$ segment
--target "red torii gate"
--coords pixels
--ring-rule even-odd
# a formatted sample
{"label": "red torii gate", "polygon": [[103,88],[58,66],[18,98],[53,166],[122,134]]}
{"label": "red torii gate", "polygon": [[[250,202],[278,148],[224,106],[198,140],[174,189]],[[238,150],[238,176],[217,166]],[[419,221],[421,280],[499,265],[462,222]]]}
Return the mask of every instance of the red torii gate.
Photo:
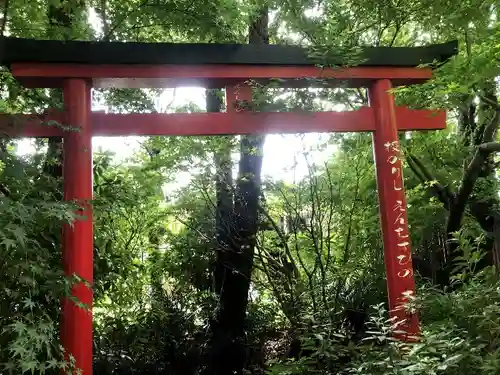
{"label": "red torii gate", "polygon": [[[28,88],[63,88],[65,112],[49,112],[42,115],[0,115],[0,128],[9,135],[21,137],[40,137],[63,136],[64,200],[79,202],[86,211],[87,219],[75,222],[73,227],[65,226],[63,238],[63,261],[66,275],[76,274],[91,283],[93,279],[93,239],[92,210],[88,202],[92,199],[92,136],[143,135],[216,135],[262,133],[329,132],[372,132],[390,310],[391,316],[404,321],[404,329],[411,335],[419,335],[419,324],[417,315],[407,315],[401,306],[415,291],[398,136],[398,131],[444,129],[446,125],[446,114],[442,111],[416,110],[395,106],[393,97],[388,91],[394,86],[422,83],[432,77],[431,67],[417,68],[422,64],[444,62],[457,52],[457,42],[414,48],[371,47],[363,50],[364,61],[355,67],[318,68],[300,47],[271,45],[113,43],[72,41],[68,42],[11,38],[0,38],[0,64],[9,66],[14,77]],[[226,89],[227,113],[157,114],[119,114],[91,112],[91,87],[148,88],[176,87],[180,85],[192,85]],[[280,85],[287,87],[311,87],[311,78],[319,78],[317,85],[324,87],[365,87],[369,89],[370,106],[348,112],[254,113],[238,110],[229,104],[239,100],[252,100],[252,89],[245,82],[250,79],[265,83],[274,78],[279,78]],[[75,357],[77,366],[87,375],[92,373],[92,313],[67,300],[63,304],[61,337],[64,347]],[[92,290],[83,284],[79,284],[72,290],[75,297],[92,307]],[[44,124],[48,119],[79,128],[79,131],[66,131]]]}

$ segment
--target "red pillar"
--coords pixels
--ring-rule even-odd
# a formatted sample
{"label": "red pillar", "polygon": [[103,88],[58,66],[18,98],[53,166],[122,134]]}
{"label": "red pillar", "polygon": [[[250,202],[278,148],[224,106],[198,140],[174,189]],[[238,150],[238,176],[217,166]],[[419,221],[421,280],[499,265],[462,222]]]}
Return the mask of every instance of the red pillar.
{"label": "red pillar", "polygon": [[[78,213],[86,218],[76,220],[72,226],[66,225],[63,230],[63,262],[66,275],[70,276],[75,274],[91,284],[93,279],[93,233],[92,212],[90,202],[92,198],[92,137],[89,124],[91,106],[90,99],[90,87],[84,79],[67,79],[64,85],[64,100],[67,124],[73,127],[80,127],[79,131],[68,131],[64,138],[64,163],[63,167],[64,187],[64,200],[77,202],[81,208]],[[72,301],[65,299],[63,303],[61,336],[63,345],[68,353],[76,359],[76,367],[82,370],[82,375],[90,375],[92,371],[92,312],[87,309],[78,306]],[[92,304],[92,289],[87,287],[84,283],[79,283],[72,289],[72,295],[91,308]]]}
{"label": "red pillar", "polygon": [[[411,254],[411,248],[407,217],[400,148],[396,121],[394,97],[388,92],[392,87],[390,79],[375,81],[369,92],[370,102],[376,116],[376,129],[373,135],[374,155],[376,169],[380,216],[383,240],[390,313],[391,317],[395,317],[399,321],[404,321],[398,328],[405,331],[412,336],[418,335],[419,331],[418,315],[414,314],[406,314],[405,309],[401,306],[407,299],[407,295],[415,295],[415,285]],[[406,334],[397,334],[401,338],[407,338]]]}

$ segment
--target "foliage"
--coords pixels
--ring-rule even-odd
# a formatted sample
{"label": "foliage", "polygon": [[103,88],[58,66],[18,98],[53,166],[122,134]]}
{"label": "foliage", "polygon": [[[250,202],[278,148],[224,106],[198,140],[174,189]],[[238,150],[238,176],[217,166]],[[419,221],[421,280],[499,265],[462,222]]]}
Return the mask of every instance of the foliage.
{"label": "foliage", "polygon": [[[434,290],[423,290],[421,299],[424,328],[422,342],[410,345],[390,341],[387,335],[387,324],[383,324],[384,314],[373,320],[377,328],[373,333],[372,339],[380,342],[368,350],[363,350],[361,354],[351,365],[348,373],[357,374],[458,374],[465,373],[492,374],[498,372],[500,360],[498,349],[498,342],[500,338],[499,302],[499,281],[491,270],[485,270],[459,290],[452,293],[444,293]],[[381,340],[384,345],[380,347]]]}
{"label": "foliage", "polygon": [[[22,37],[163,42],[246,42],[249,20],[269,5],[271,41],[306,44],[319,62],[328,63],[330,58],[355,58],[359,44],[404,46],[459,39],[459,55],[435,70],[435,78],[424,84],[395,89],[398,104],[448,109],[448,130],[437,132],[415,132],[400,136],[405,158],[408,211],[420,288],[418,303],[422,322],[422,341],[406,344],[391,339],[392,322],[388,320],[378,209],[370,135],[337,134],[317,142],[299,156],[307,169],[292,182],[272,177],[262,181],[255,252],[245,327],[245,371],[252,374],[435,374],[452,375],[462,373],[494,374],[500,372],[500,285],[493,265],[499,254],[497,148],[485,155],[484,145],[497,145],[496,123],[491,122],[498,110],[499,6],[492,1],[359,1],[341,0],[236,1],[59,0],[39,1],[10,0],[2,3],[1,33]],[[238,137],[151,137],[141,140],[140,149],[121,163],[109,152],[94,153],[94,243],[95,347],[94,370],[96,374],[193,374],[208,367],[210,359],[206,354],[209,327],[220,304],[212,276],[218,248],[217,209],[221,166],[234,171],[238,156]],[[59,339],[59,301],[74,280],[65,278],[60,267],[60,226],[76,220],[72,206],[61,202],[61,180],[47,171],[58,166],[59,156],[46,140],[36,140],[37,151],[27,156],[16,155],[15,142],[4,138],[0,142],[0,257],[1,261],[0,373],[56,373],[66,365]],[[359,107],[368,103],[365,89],[286,90],[272,86],[260,89],[254,110],[285,111]],[[158,105],[161,90],[98,90],[94,91],[94,102],[114,112],[204,112],[196,103]],[[27,90],[4,71],[1,77],[1,113],[33,112],[60,105],[60,95],[54,90]],[[62,7],[72,25],[53,25],[49,6]],[[318,151],[335,150],[325,162],[316,159]],[[168,188],[187,174],[190,181],[174,190]],[[484,137],[488,123],[495,127],[491,137]],[[472,167],[477,155],[482,156],[478,168]],[[238,190],[232,182],[228,191],[232,195]]]}
{"label": "foliage", "polygon": [[96,348],[94,367],[95,374],[110,374],[118,372],[122,374],[150,373],[163,374],[186,374],[193,373],[199,364],[200,332],[195,320],[195,316],[191,311],[193,307],[188,294],[181,294],[175,286],[168,292],[163,291],[155,295],[154,302],[149,308],[139,307],[125,320],[121,317],[104,317],[97,327]]}
{"label": "foliage", "polygon": [[308,332],[304,342],[313,343],[313,354],[299,360],[272,366],[269,374],[382,374],[386,375],[395,374],[415,375],[420,374],[437,374],[450,375],[466,373],[491,374],[498,372],[500,359],[498,349],[498,342],[500,338],[499,299],[499,281],[492,270],[486,270],[471,280],[461,289],[450,294],[431,288],[422,289],[420,295],[421,313],[424,326],[420,342],[414,343],[403,343],[392,338],[391,333],[394,329],[393,323],[387,319],[387,313],[382,305],[375,305],[368,324],[367,336],[362,343],[345,345],[345,336],[329,332],[325,326],[317,326],[314,332]]}
{"label": "foliage", "polygon": [[2,294],[0,322],[0,360],[2,373],[55,373],[68,365],[62,357],[62,349],[58,343],[59,331],[58,307],[62,296],[67,295],[72,281],[65,278],[60,267],[60,250],[55,246],[61,224],[70,223],[75,219],[71,206],[55,201],[50,189],[39,189],[43,186],[50,186],[49,181],[33,179],[37,172],[32,160],[18,160],[4,148],[0,174],[0,184],[2,191],[0,198],[1,225],[0,236],[1,277],[0,288]]}

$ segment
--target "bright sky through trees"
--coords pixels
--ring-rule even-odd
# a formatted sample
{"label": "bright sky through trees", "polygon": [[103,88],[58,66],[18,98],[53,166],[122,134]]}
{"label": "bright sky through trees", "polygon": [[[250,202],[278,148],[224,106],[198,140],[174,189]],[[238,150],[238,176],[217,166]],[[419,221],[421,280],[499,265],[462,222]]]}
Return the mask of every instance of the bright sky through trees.
{"label": "bright sky through trees", "polygon": [[[273,134],[267,136],[264,151],[263,175],[277,179],[282,179],[291,182],[307,174],[307,163],[303,155],[304,151],[310,151],[309,162],[313,160],[317,163],[322,163],[333,151],[331,146],[325,150],[320,149],[321,142],[327,139],[329,135],[325,134],[309,133],[311,134],[299,134],[281,135]],[[93,150],[111,151],[116,154],[116,162],[121,161],[133,155],[134,151],[138,150],[143,137],[93,137]],[[160,97],[158,103],[161,108],[166,103],[172,103],[172,107],[178,107],[193,102],[202,109],[205,105],[204,89],[197,87],[181,87],[176,89],[175,98],[172,98],[174,90],[165,90],[164,94]],[[25,139],[19,142],[18,154],[26,154],[34,151],[32,139]],[[94,106],[94,110],[103,110]]]}

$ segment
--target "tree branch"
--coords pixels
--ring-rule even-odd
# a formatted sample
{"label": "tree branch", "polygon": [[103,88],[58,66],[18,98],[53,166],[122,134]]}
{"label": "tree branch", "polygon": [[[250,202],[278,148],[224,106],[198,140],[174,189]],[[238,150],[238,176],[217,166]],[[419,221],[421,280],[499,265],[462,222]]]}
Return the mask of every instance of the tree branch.
{"label": "tree branch", "polygon": [[500,122],[500,111],[496,111],[494,116],[490,123],[485,128],[483,135],[483,139],[484,143],[478,146],[472,159],[466,169],[458,192],[455,201],[450,210],[449,218],[447,226],[447,233],[449,234],[457,231],[460,227],[461,223],[466,207],[469,198],[473,190],[475,184],[480,174],[481,169],[489,154],[493,152],[500,151],[500,145],[491,141]]}
{"label": "tree branch", "polygon": [[486,142],[488,143],[484,143],[478,146],[479,151],[489,154],[490,153],[496,152],[500,152],[500,143],[496,142]]}
{"label": "tree branch", "polygon": [[[482,139],[482,142],[485,143],[492,142],[495,134],[500,122],[500,107],[497,102],[495,107],[496,109],[495,114],[492,119],[490,123],[485,127]],[[490,99],[490,102],[495,103],[491,101]],[[488,98],[483,98],[486,99]]]}
{"label": "tree branch", "polygon": [[429,183],[432,182],[431,187],[436,194],[438,198],[447,210],[449,210],[450,206],[453,202],[455,198],[454,194],[445,186],[439,182],[436,178],[420,160],[414,155],[407,153],[407,157],[408,163],[410,167],[421,181]]}
{"label": "tree branch", "polygon": [[286,236],[274,220],[270,215],[268,211],[261,205],[259,205],[259,211],[264,215],[271,225],[278,236],[283,245],[286,255],[290,262],[293,268],[293,272],[295,277],[299,277],[299,271],[297,265],[296,265],[290,249],[288,245]]}
{"label": "tree branch", "polygon": [[[261,251],[264,247],[257,245],[257,254],[262,264],[261,271],[265,274],[270,286],[274,293],[274,295],[280,305],[283,312],[286,317],[293,326],[297,325],[297,320],[294,316],[293,311],[291,315],[285,300],[285,296],[281,294],[279,289],[276,284],[267,266],[264,258]],[[293,300],[292,290],[290,287],[288,291]],[[255,264],[254,267],[259,268],[259,265]]]}
{"label": "tree branch", "polygon": [[481,94],[477,94],[480,99],[486,103],[491,106],[497,111],[499,111],[500,109],[500,103],[497,102],[491,99],[486,96]]}

